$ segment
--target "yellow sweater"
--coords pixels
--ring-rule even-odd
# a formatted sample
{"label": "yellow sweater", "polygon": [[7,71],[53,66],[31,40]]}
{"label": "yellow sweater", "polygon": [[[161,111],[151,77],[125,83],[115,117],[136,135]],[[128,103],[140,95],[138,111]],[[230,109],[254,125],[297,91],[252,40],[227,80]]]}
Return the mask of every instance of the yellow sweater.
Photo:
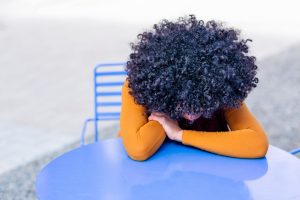
{"label": "yellow sweater", "polygon": [[[233,157],[246,158],[257,158],[264,157],[267,152],[269,144],[267,136],[263,128],[248,108],[244,101],[242,106],[237,109],[224,109],[224,116],[231,131],[220,131],[210,132],[206,131],[186,130],[183,129],[182,144],[192,146],[207,151],[221,155]],[[118,134],[122,139],[126,152],[130,158],[141,161],[149,158],[157,151],[167,137],[162,125],[158,122],[153,120],[148,121],[148,117],[143,115],[145,108],[141,105],[135,103],[133,98],[129,93],[128,80],[126,79],[122,88],[122,105],[120,117],[120,130]]]}

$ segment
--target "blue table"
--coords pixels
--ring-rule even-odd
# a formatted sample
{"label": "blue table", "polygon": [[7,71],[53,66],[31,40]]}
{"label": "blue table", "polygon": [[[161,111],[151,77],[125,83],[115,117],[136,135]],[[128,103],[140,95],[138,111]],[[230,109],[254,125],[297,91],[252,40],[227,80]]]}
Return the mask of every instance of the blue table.
{"label": "blue table", "polygon": [[265,158],[253,159],[243,159],[224,156],[211,153],[167,139],[157,152],[150,158],[143,162],[130,159],[126,153],[121,138],[114,138],[77,148],[56,158],[41,170],[37,177],[36,184],[37,197],[41,200],[136,200],[151,200],[170,199],[174,200],[183,199],[192,200],[196,199],[213,200],[227,199],[234,200],[254,199],[265,200],[293,200],[300,199],[300,159],[282,150],[271,145]]}

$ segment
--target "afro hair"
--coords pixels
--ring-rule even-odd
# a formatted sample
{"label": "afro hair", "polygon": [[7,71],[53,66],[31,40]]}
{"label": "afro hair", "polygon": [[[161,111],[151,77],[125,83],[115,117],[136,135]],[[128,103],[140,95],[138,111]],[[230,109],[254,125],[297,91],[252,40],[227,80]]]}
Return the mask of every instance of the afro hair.
{"label": "afro hair", "polygon": [[137,35],[138,41],[135,43],[129,43],[132,50],[124,70],[127,72],[128,86],[132,90],[128,93],[133,96],[135,103],[143,106],[147,109],[144,114],[149,116],[154,111],[165,113],[173,119],[177,120],[181,118],[184,113],[199,114],[205,118],[211,118],[217,110],[224,108],[238,108],[251,90],[257,86],[258,78],[255,77],[257,68],[255,63],[256,57],[247,55],[248,51],[247,41],[253,41],[250,39],[239,39],[240,33],[238,29],[224,27],[223,23],[213,20],[207,21],[205,24],[203,20],[197,20],[194,14],[178,18],[176,22],[169,21],[165,19],[161,20],[158,24],[153,25],[153,30],[146,31]]}

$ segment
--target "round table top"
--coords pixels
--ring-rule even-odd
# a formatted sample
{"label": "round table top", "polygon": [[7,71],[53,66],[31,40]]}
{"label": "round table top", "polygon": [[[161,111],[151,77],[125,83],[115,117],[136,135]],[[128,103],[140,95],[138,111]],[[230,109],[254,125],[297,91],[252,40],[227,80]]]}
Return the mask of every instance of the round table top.
{"label": "round table top", "polygon": [[300,159],[289,153],[274,146],[270,145],[267,154],[264,158],[247,159],[228,157],[212,153],[174,141],[166,140],[156,153],[145,161],[134,161],[127,155],[122,142],[122,138],[118,137],[79,147],[56,158],[41,170],[37,177],[36,184],[37,197],[41,200],[97,200],[101,199],[106,200],[137,200],[182,199],[208,199],[212,200],[219,199],[241,200],[246,199],[272,200],[276,199],[285,200],[293,200],[300,199]]}

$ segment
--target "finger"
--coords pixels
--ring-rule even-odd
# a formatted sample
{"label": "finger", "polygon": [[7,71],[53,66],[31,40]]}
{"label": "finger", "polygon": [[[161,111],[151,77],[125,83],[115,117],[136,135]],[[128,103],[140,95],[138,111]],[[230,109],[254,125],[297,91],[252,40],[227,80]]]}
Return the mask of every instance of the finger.
{"label": "finger", "polygon": [[155,116],[153,115],[151,115],[147,118],[150,120],[154,120],[155,118]]}
{"label": "finger", "polygon": [[147,118],[150,120],[157,120],[157,117],[155,115],[151,115]]}
{"label": "finger", "polygon": [[157,121],[161,123],[163,123],[164,120],[163,117],[158,116],[154,115],[148,118],[151,118],[149,119],[153,120]]}
{"label": "finger", "polygon": [[166,114],[161,112],[153,112],[154,115],[161,116],[166,116]]}

